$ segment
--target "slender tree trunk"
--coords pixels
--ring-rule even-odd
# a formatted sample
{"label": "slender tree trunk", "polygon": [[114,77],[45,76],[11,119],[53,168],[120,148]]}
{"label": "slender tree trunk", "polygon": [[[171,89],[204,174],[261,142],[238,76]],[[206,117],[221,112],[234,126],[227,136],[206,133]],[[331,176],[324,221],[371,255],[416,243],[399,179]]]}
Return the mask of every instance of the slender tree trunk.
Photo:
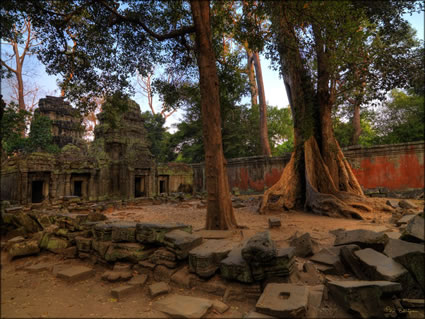
{"label": "slender tree trunk", "polygon": [[[261,214],[271,209],[282,209],[304,208],[320,215],[341,216],[352,218],[362,218],[363,213],[371,212],[370,203],[364,196],[361,188],[342,152],[334,136],[331,117],[332,99],[329,86],[330,80],[328,60],[325,40],[321,38],[320,33],[313,29],[317,45],[316,49],[318,70],[317,74],[318,78],[316,90],[314,89],[313,80],[306,68],[306,62],[301,56],[293,26],[286,19],[285,14],[272,18],[272,23],[279,32],[277,44],[284,81],[288,93],[294,120],[295,149],[290,161],[286,166],[279,181],[265,192],[260,210]],[[282,7],[280,12],[284,13],[284,3],[278,3]]]}
{"label": "slender tree trunk", "polygon": [[255,106],[254,105],[258,104],[258,94],[254,71],[253,60],[253,55],[251,51],[247,48],[246,47],[247,55],[247,68],[251,97],[251,104],[253,108]]}
{"label": "slender tree trunk", "polygon": [[18,43],[16,42],[14,43],[13,44],[13,48],[15,56],[16,68],[15,73],[17,81],[18,101],[18,105],[20,110],[24,110],[26,109],[25,105],[24,96],[24,87],[22,75],[22,64],[21,57],[19,54]]}
{"label": "slender tree trunk", "polygon": [[360,115],[360,104],[356,102],[354,105],[353,116],[352,124],[354,129],[352,139],[352,145],[359,145],[359,138],[361,134]]}
{"label": "slender tree trunk", "polygon": [[216,61],[212,45],[209,1],[199,0],[191,0],[190,2],[195,28],[195,40],[197,52],[197,60],[200,76],[201,106],[205,153],[206,186],[208,195],[207,200],[207,212],[206,229],[231,229],[237,227],[237,223],[234,215],[230,196],[228,180],[222,144],[220,107],[219,98],[219,83],[215,61]]}
{"label": "slender tree trunk", "polygon": [[261,143],[262,155],[271,156],[271,151],[268,138],[267,119],[267,108],[266,103],[264,86],[261,65],[259,56],[258,52],[253,52],[253,60],[255,69],[257,84],[259,99],[260,128],[260,137]]}

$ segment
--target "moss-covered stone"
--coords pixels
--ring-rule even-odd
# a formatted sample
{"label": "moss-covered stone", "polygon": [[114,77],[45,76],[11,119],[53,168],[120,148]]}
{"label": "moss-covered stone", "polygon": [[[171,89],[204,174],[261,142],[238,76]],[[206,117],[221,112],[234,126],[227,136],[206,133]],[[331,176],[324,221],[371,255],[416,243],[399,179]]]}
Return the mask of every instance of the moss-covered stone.
{"label": "moss-covered stone", "polygon": [[105,254],[104,259],[109,262],[122,261],[129,261],[135,263],[147,259],[152,254],[153,250],[145,249],[145,246],[138,243],[112,243],[109,247]]}
{"label": "moss-covered stone", "polygon": [[16,243],[11,246],[9,250],[9,254],[12,258],[17,257],[31,255],[37,254],[40,252],[40,248],[37,240],[29,240],[17,243]]}

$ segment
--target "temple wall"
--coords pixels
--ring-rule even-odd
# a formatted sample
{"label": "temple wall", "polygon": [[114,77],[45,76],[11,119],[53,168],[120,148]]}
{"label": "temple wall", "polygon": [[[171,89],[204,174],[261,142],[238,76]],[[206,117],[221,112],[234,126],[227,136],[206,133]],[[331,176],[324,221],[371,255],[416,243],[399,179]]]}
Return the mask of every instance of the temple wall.
{"label": "temple wall", "polygon": [[[390,145],[379,145],[368,148],[358,147],[353,147],[342,149],[345,155],[365,192],[374,196],[400,196],[413,197],[424,190],[424,141]],[[288,163],[290,158],[289,154],[282,157],[265,157],[261,156],[232,159],[227,160],[227,167],[230,189],[238,188],[241,193],[261,193],[275,183],[280,177],[284,167]],[[192,164],[194,179],[193,183],[195,191],[205,191],[205,182],[204,164]]]}

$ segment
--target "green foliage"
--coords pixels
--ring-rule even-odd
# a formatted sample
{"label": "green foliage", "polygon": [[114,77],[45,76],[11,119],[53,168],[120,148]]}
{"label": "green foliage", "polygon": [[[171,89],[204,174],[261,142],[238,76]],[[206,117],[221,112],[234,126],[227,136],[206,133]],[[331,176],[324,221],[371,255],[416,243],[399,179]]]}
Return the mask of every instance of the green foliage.
{"label": "green foliage", "polygon": [[103,116],[104,122],[114,129],[120,125],[120,120],[123,114],[128,110],[130,106],[134,106],[134,102],[130,100],[127,96],[125,96],[118,92],[106,98],[105,102],[102,104]]}
{"label": "green foliage", "polygon": [[173,145],[171,145],[171,135],[164,126],[166,120],[159,114],[153,114],[148,111],[141,113],[144,120],[144,124],[147,131],[147,135],[150,142],[150,152],[154,155],[157,162],[169,162],[174,160],[177,155],[172,151],[174,150]]}
{"label": "green foliage", "polygon": [[6,106],[5,105],[3,116],[1,120],[1,132],[2,140],[1,142],[3,150],[8,154],[18,151],[23,151],[26,147],[26,139],[22,135],[26,128],[26,122],[31,114],[24,110],[20,110],[17,104],[13,102]]}
{"label": "green foliage", "polygon": [[40,115],[37,113],[35,113],[32,120],[31,125],[29,136],[27,143],[27,152],[44,151],[50,153],[55,153],[59,152],[59,147],[55,144],[53,144],[53,137],[51,131],[52,127],[51,125],[51,121],[48,117]]}
{"label": "green foliage", "polygon": [[424,96],[415,94],[413,91],[409,94],[399,90],[392,90],[390,100],[388,103],[384,104],[376,123],[376,127],[379,135],[375,142],[382,144],[388,144],[418,141],[424,140],[424,120],[425,116],[424,107]]}
{"label": "green foliage", "polygon": [[[359,139],[359,145],[366,147],[369,146],[377,144],[377,131],[373,128],[372,121],[373,115],[369,114],[369,117],[365,111],[361,116],[360,122],[361,132]],[[346,147],[352,145],[352,138],[354,130],[353,126],[351,121],[342,121],[340,117],[336,117],[333,121],[333,125],[335,137],[341,147]]]}
{"label": "green foliage", "polygon": [[5,152],[10,155],[16,152],[33,153],[31,152],[43,151],[51,153],[56,153],[59,151],[59,147],[53,143],[53,138],[51,132],[51,122],[49,118],[38,114],[37,112],[32,116],[30,131],[28,138],[21,135],[25,131],[26,123],[31,115],[28,111],[19,110],[17,105],[15,103],[11,103],[5,108],[1,124],[2,136],[2,146]]}

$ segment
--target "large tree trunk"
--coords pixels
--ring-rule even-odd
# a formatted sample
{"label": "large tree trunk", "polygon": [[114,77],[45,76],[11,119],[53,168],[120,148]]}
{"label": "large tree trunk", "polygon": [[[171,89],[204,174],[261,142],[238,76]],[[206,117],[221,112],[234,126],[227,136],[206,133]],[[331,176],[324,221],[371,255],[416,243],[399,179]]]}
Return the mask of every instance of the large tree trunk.
{"label": "large tree trunk", "polygon": [[307,209],[317,214],[331,216],[340,216],[352,218],[362,218],[363,214],[371,211],[370,203],[365,197],[359,184],[343,154],[334,136],[331,116],[332,102],[329,85],[330,81],[328,59],[325,42],[321,37],[320,32],[314,32],[317,45],[317,84],[315,89],[312,81],[312,77],[306,69],[306,63],[297,47],[296,32],[283,14],[277,20],[275,16],[272,22],[280,32],[277,43],[282,69],[294,120],[295,150],[289,162],[286,166],[279,181],[265,192],[260,210],[261,214],[271,209]]}
{"label": "large tree trunk", "polygon": [[271,156],[271,151],[268,138],[267,119],[267,107],[266,103],[264,86],[261,65],[259,55],[256,50],[253,54],[253,60],[255,69],[257,84],[259,99],[260,128],[260,136],[262,155]]}
{"label": "large tree trunk", "polygon": [[191,0],[190,3],[195,27],[196,37],[197,60],[200,76],[201,108],[202,116],[205,153],[206,186],[208,195],[207,200],[207,212],[206,229],[232,229],[237,227],[237,223],[233,211],[230,195],[228,180],[222,145],[220,105],[219,102],[219,82],[215,62],[216,60],[212,46],[212,42],[210,22],[210,12],[209,1],[197,0]]}

